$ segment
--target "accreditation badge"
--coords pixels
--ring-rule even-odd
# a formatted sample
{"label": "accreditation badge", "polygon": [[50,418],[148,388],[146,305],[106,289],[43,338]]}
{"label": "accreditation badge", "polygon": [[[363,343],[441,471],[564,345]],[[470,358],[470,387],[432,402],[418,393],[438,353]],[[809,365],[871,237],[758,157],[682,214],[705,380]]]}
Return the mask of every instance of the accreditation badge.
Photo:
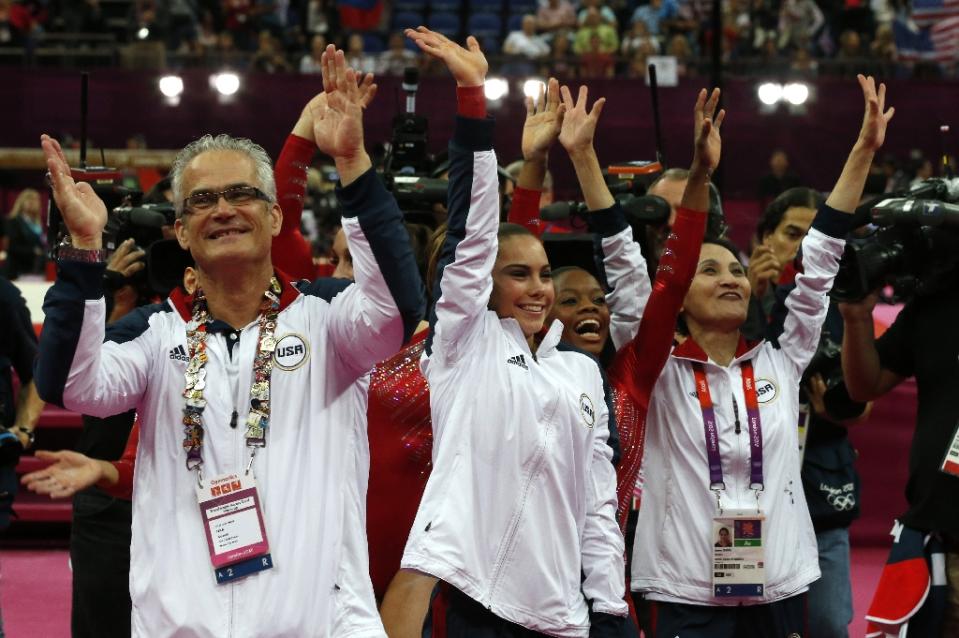
{"label": "accreditation badge", "polygon": [[259,498],[254,477],[250,474],[241,475],[229,474],[212,478],[196,488],[208,547],[218,585],[273,567]]}
{"label": "accreditation badge", "polygon": [[948,448],[940,469],[944,472],[955,477],[959,477],[959,426],[958,424]]}
{"label": "accreditation badge", "polygon": [[712,532],[713,557],[712,566],[714,596],[722,598],[763,598],[765,581],[764,570],[764,516],[754,510],[726,510],[713,519]]}

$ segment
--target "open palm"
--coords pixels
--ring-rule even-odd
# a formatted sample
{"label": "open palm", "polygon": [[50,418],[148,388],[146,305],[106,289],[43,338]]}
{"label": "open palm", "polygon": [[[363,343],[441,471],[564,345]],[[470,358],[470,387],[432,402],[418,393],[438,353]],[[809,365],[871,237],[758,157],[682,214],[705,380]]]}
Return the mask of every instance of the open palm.
{"label": "open palm", "polygon": [[488,69],[488,63],[476,38],[472,36],[467,37],[465,48],[447,38],[440,33],[432,31],[423,26],[414,29],[407,29],[404,34],[415,42],[419,48],[429,55],[443,61],[453,76],[459,86],[479,86],[484,83]]}
{"label": "open palm", "polygon": [[701,90],[694,108],[694,122],[695,154],[694,161],[709,172],[715,170],[719,163],[721,155],[721,145],[720,129],[725,116],[725,111],[721,109],[717,115],[715,113],[720,97],[720,90],[717,88],[712,91],[707,100],[707,93],[706,89]]}
{"label": "open palm", "polygon": [[99,243],[100,237],[107,220],[107,210],[105,204],[87,182],[77,182],[72,178],[69,166],[59,143],[53,138],[44,134],[40,138],[53,189],[53,196],[76,246],[82,241],[94,241]]}
{"label": "open palm", "polygon": [[48,495],[52,498],[67,498],[79,491],[92,486],[101,479],[100,467],[96,460],[76,452],[65,450],[56,452],[44,451],[37,451],[36,456],[41,459],[54,461],[53,464],[41,470],[24,475],[21,480],[27,489],[39,494]]}
{"label": "open palm", "polygon": [[873,76],[865,77],[860,74],[857,78],[862,89],[865,102],[865,112],[859,139],[864,146],[872,151],[878,150],[883,144],[888,123],[892,118],[895,112],[894,108],[885,109],[886,89],[885,84],[880,84],[877,91]]}
{"label": "open palm", "polygon": [[331,45],[321,56],[324,87],[326,100],[312,99],[309,105],[312,112],[315,141],[322,152],[334,157],[352,157],[364,151],[363,110],[369,103],[375,93],[375,87],[370,76],[358,85],[357,76],[353,69],[347,67],[343,51],[337,50]]}
{"label": "open palm", "polygon": [[538,99],[535,103],[531,97],[526,97],[527,116],[524,125],[521,145],[524,160],[544,160],[550,148],[560,134],[565,108],[560,102],[558,81],[554,78],[550,78],[548,86],[541,86]]}
{"label": "open palm", "polygon": [[567,86],[562,86],[561,91],[562,102],[565,110],[559,139],[564,148],[571,154],[592,147],[596,127],[605,102],[605,98],[599,98],[593,105],[592,110],[587,110],[588,89],[584,86],[580,87],[578,97],[574,103],[570,90]]}

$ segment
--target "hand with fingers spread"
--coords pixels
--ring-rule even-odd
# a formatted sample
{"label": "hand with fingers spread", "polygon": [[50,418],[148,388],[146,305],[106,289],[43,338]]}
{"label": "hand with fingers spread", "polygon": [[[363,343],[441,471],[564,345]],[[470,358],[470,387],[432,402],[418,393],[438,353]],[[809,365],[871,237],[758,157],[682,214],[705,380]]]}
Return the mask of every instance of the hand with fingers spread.
{"label": "hand with fingers spread", "polygon": [[[320,92],[309,101],[302,110],[299,118],[293,128],[293,134],[308,140],[314,140],[314,112],[327,109],[328,101],[326,82],[325,86],[324,91]],[[361,106],[366,110],[376,93],[377,85],[373,83],[373,73],[368,73],[362,77],[357,76]],[[331,82],[328,89],[331,93],[335,88]],[[331,70],[331,75],[336,71]]]}
{"label": "hand with fingers spread", "polygon": [[450,40],[440,33],[434,32],[423,26],[414,29],[407,29],[404,34],[415,42],[420,49],[432,57],[442,60],[449,70],[460,87],[480,86],[484,84],[488,68],[488,64],[476,38],[472,36],[467,37],[465,48]]}
{"label": "hand with fingers spread", "polygon": [[76,452],[67,450],[55,451],[36,451],[36,457],[43,460],[52,461],[52,465],[40,470],[26,474],[21,479],[22,484],[29,490],[39,494],[48,495],[52,498],[67,498],[82,490],[104,481],[115,483],[118,477],[116,470],[110,463],[91,458]]}
{"label": "hand with fingers spread", "polygon": [[878,150],[884,142],[887,125],[894,115],[895,108],[885,109],[886,91],[886,85],[881,83],[877,90],[873,76],[866,77],[860,74],[856,77],[862,89],[865,102],[865,109],[862,127],[859,136],[859,143],[867,150],[874,152]]}
{"label": "hand with fingers spread", "polygon": [[51,181],[55,200],[71,236],[73,247],[89,250],[96,250],[102,248],[102,232],[107,220],[107,210],[105,204],[87,182],[76,182],[73,178],[59,142],[45,133],[41,138],[41,144]]}
{"label": "hand with fingers spread", "polygon": [[564,115],[565,107],[560,101],[559,82],[554,78],[550,78],[548,84],[540,87],[538,99],[535,104],[532,97],[527,96],[525,100],[527,113],[523,130],[521,147],[524,160],[545,162],[549,150],[558,137],[560,133]]}
{"label": "hand with fingers spread", "polygon": [[720,110],[716,115],[716,110],[720,96],[720,90],[715,88],[707,99],[707,89],[702,89],[699,94],[694,109],[694,157],[693,164],[694,170],[698,169],[710,174],[716,169],[719,163],[721,154],[721,144],[720,129],[725,116],[725,110]]}
{"label": "hand with fingers spread", "polygon": [[586,86],[581,86],[575,104],[568,86],[563,86],[560,90],[562,102],[565,109],[559,140],[563,146],[571,156],[581,152],[592,150],[595,132],[599,117],[605,104],[605,98],[600,98],[595,101],[591,109],[587,111],[588,90]]}
{"label": "hand with fingers spread", "polygon": [[310,103],[313,119],[313,130],[316,143],[321,151],[333,157],[337,164],[343,186],[350,183],[372,165],[364,147],[363,110],[369,104],[376,92],[376,86],[371,80],[358,83],[356,74],[352,68],[347,67],[344,52],[330,45],[321,57],[326,105],[318,98]]}

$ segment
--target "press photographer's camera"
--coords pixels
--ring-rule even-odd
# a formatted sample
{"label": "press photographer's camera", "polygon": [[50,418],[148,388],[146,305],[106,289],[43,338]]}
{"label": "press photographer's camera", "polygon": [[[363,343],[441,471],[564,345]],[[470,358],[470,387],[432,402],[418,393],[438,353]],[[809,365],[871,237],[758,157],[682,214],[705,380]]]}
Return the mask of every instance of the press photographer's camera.
{"label": "press photographer's camera", "polygon": [[919,183],[901,196],[885,197],[869,204],[869,219],[877,228],[865,237],[848,239],[831,295],[837,301],[859,301],[873,291],[887,285],[892,286],[894,300],[903,300],[914,296],[931,294],[953,283],[959,270],[959,179],[933,178]]}

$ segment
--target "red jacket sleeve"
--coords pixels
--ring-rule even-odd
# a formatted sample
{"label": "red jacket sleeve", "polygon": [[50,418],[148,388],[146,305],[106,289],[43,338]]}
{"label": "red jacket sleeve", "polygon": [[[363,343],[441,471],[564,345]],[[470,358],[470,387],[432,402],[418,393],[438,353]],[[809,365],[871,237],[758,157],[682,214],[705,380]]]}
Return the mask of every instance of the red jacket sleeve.
{"label": "red jacket sleeve", "polygon": [[620,350],[609,372],[611,379],[616,386],[627,393],[644,412],[648,409],[651,392],[667,360],[672,346],[677,318],[696,270],[707,219],[706,213],[679,208],[675,222],[662,254],[651,293],[636,336],[632,341]]}
{"label": "red jacket sleeve", "polygon": [[132,500],[133,478],[139,435],[139,422],[135,421],[130,433],[125,449],[120,459],[112,463],[117,470],[119,477],[116,485],[104,489],[104,491],[114,497],[126,500]]}
{"label": "red jacket sleeve", "polygon": [[312,249],[300,231],[300,226],[307,181],[307,172],[316,150],[314,142],[290,133],[276,162],[274,174],[277,190],[277,200],[283,213],[283,220],[280,233],[272,242],[272,262],[277,269],[299,279],[315,279],[316,271],[312,258]]}
{"label": "red jacket sleeve", "polygon": [[536,236],[540,237],[545,230],[539,216],[540,211],[539,206],[541,191],[517,186],[514,190],[512,201],[508,216],[508,221],[525,227]]}

